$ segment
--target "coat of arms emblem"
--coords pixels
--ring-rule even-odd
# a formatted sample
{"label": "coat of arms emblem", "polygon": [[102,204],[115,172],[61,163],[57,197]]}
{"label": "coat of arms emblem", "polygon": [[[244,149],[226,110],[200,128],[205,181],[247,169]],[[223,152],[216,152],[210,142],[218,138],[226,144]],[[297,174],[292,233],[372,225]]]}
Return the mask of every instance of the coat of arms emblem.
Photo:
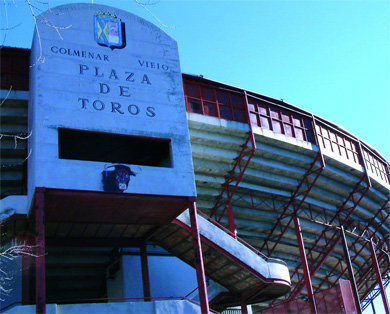
{"label": "coat of arms emblem", "polygon": [[100,13],[94,16],[94,29],[95,39],[98,44],[104,45],[110,47],[122,47],[123,45],[122,23],[120,19],[118,19],[116,15],[113,15],[109,13]]}

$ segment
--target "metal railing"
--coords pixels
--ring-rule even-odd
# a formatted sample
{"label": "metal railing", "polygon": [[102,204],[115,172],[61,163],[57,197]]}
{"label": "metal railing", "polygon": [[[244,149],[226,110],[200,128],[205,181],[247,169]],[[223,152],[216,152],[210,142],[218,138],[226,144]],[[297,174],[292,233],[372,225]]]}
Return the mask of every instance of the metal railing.
{"label": "metal railing", "polygon": [[[228,90],[237,94],[241,94],[244,97],[246,93],[248,98],[257,104],[261,104],[266,113],[262,114],[259,110],[250,110],[251,103],[248,104],[248,111],[257,115],[256,121],[249,119],[251,125],[272,131],[276,133],[280,133],[288,137],[295,138],[321,146],[324,151],[339,157],[349,160],[353,163],[364,167],[365,171],[379,181],[389,185],[390,183],[390,164],[377,152],[374,149],[340,127],[322,118],[316,116],[304,110],[284,102],[237,88],[225,86],[219,83],[195,77],[192,79],[187,76],[185,78],[185,82],[222,90]],[[300,139],[297,135],[295,129],[304,132],[304,136]],[[262,125],[260,118],[268,119],[268,125]],[[300,125],[294,125],[294,117],[301,120]],[[272,115],[272,111],[277,111],[278,117]],[[273,126],[274,122],[279,125],[276,130]],[[282,115],[290,116],[289,121]],[[191,110],[187,103],[187,111]],[[207,115],[203,110],[201,114]],[[241,120],[235,120],[238,122],[245,122]]]}

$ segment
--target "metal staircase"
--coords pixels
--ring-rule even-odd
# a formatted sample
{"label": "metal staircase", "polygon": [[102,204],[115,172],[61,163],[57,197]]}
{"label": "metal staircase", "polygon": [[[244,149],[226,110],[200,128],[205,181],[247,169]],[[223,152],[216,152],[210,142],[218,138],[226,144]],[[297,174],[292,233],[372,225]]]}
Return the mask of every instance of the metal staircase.
{"label": "metal staircase", "polygon": [[[202,217],[198,212],[199,230],[202,242],[202,250],[206,276],[225,288],[230,292],[222,292],[210,301],[213,308],[219,309],[221,305],[238,305],[242,302],[251,303],[264,301],[276,298],[285,294],[290,290],[290,279],[288,269],[285,263],[280,260],[268,258],[239,238],[234,237],[232,233],[206,216]],[[194,266],[195,262],[191,239],[191,227],[188,209],[170,224],[160,228],[150,239],[187,263]]]}

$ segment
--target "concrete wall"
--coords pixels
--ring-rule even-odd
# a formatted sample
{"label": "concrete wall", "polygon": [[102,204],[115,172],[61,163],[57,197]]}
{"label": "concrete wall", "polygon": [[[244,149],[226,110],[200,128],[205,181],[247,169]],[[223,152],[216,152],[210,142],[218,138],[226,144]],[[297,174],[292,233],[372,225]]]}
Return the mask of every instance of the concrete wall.
{"label": "concrete wall", "polygon": [[[42,187],[102,191],[102,171],[109,162],[100,162],[59,159],[58,146],[58,128],[66,128],[165,139],[170,140],[172,167],[137,166],[137,175],[132,177],[126,192],[148,194],[190,196],[196,195],[180,66],[177,45],[175,41],[154,25],[130,13],[107,6],[88,4],[73,4],[57,7],[44,13],[38,19],[40,40],[35,32],[32,49],[31,60],[29,119],[29,130],[33,132],[28,144],[31,154],[28,171],[29,193],[30,201],[35,187]],[[118,16],[124,28],[124,47],[114,48],[99,45],[95,39],[94,17],[103,12]],[[49,20],[53,25],[66,27],[60,31],[62,39],[58,35],[54,28],[40,21]]]}
{"label": "concrete wall", "polygon": [[[151,296],[155,297],[186,296],[197,287],[196,273],[195,269],[173,256],[148,256],[148,262]],[[113,279],[107,279],[107,293],[109,298],[143,297],[143,286],[140,256],[134,255],[125,255],[120,257],[120,263],[121,267]]]}
{"label": "concrete wall", "polygon": [[195,269],[174,256],[149,256],[148,258],[150,279],[151,283],[151,296],[185,296],[197,287],[196,273]]}
{"label": "concrete wall", "polygon": [[[164,313],[181,313],[196,314],[201,313],[200,307],[186,300],[169,300],[165,301],[139,302],[106,303],[104,304],[72,304],[64,305],[50,304],[46,305],[46,310],[47,314],[59,314],[82,313],[146,313],[144,314],[153,313],[157,314]],[[28,306],[16,306],[3,312],[6,313],[13,314],[16,313],[31,314],[35,313],[35,305],[30,305]]]}

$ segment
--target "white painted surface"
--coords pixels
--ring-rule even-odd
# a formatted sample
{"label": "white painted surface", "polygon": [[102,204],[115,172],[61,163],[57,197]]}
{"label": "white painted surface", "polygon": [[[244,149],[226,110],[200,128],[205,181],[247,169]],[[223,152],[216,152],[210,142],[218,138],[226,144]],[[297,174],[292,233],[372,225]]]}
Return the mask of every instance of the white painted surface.
{"label": "white painted surface", "polygon": [[[38,21],[41,43],[35,33],[32,47],[30,84],[29,127],[33,134],[29,141],[29,149],[33,150],[29,162],[28,192],[30,201],[35,187],[43,187],[98,191],[102,191],[101,174],[106,163],[58,159],[58,128],[65,128],[169,139],[171,143],[172,168],[136,166],[139,170],[136,177],[131,178],[127,192],[148,194],[188,196],[196,196],[190,146],[177,44],[174,40],[154,25],[130,13],[107,6],[88,4],[73,4],[54,8],[42,14]],[[94,37],[94,15],[102,11],[117,15],[125,26],[126,47],[112,49],[98,44]],[[54,28],[42,23],[43,17],[48,18],[54,25],[68,27],[60,31],[62,38],[60,39]],[[44,58],[44,62],[37,61],[41,54]]]}
{"label": "white painted surface", "polygon": [[0,220],[6,219],[7,218],[15,214],[26,214],[28,213],[27,202],[27,196],[23,195],[11,195],[13,196],[8,196],[1,200],[0,203]]}

